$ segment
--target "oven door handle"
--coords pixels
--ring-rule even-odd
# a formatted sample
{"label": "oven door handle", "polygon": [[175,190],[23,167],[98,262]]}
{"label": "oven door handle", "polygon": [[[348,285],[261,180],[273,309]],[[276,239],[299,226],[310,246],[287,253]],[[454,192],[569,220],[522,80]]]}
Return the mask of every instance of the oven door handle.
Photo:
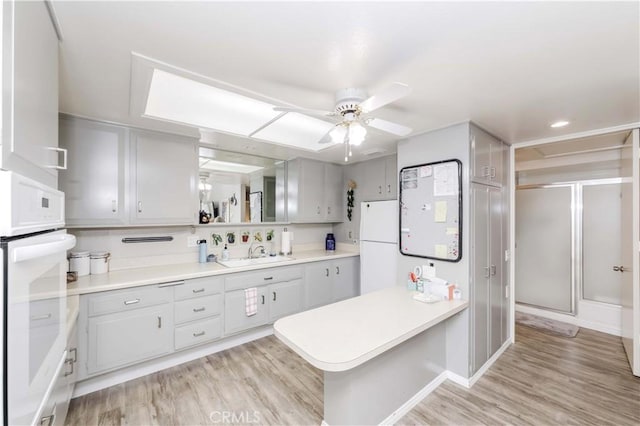
{"label": "oven door handle", "polygon": [[54,241],[34,245],[30,246],[18,247],[13,250],[13,259],[14,263],[35,259],[58,253],[65,252],[75,246],[76,240],[75,236],[67,234],[56,237]]}

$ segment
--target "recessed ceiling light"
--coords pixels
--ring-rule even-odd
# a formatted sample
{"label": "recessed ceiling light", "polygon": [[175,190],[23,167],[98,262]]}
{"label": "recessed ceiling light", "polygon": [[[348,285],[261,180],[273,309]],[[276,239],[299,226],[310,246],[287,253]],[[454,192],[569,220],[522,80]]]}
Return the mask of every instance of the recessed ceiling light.
{"label": "recessed ceiling light", "polygon": [[560,120],[555,122],[550,125],[551,128],[558,128],[566,126],[569,124],[570,124],[569,121]]}

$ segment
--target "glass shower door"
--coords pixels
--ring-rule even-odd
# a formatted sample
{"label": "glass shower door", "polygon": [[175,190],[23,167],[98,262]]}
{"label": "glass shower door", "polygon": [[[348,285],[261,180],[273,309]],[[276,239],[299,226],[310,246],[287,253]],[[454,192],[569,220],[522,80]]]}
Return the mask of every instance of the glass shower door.
{"label": "glass shower door", "polygon": [[516,302],[552,310],[573,314],[575,310],[574,303],[575,275],[574,267],[575,247],[575,221],[574,216],[575,190],[573,185],[523,187],[516,190],[516,215],[515,290]]}

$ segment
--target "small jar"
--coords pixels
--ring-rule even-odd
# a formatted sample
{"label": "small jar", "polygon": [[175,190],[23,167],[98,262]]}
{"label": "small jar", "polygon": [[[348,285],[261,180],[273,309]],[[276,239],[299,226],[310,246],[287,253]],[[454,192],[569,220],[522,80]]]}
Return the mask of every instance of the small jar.
{"label": "small jar", "polygon": [[99,274],[107,273],[109,271],[109,267],[110,253],[108,252],[90,252],[90,272],[92,275]]}
{"label": "small jar", "polygon": [[89,275],[90,271],[90,251],[71,251],[69,259],[69,270],[72,272],[76,272],[78,277],[83,276]]}
{"label": "small jar", "polygon": [[325,244],[325,250],[331,252],[335,251],[336,241],[335,243],[335,238],[333,233],[328,233],[326,237]]}

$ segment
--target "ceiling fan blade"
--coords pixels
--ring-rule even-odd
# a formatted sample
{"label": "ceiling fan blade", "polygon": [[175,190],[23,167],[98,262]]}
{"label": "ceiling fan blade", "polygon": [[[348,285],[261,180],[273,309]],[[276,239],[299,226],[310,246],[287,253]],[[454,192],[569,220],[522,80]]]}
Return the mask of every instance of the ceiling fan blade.
{"label": "ceiling fan blade", "polygon": [[366,113],[372,111],[397,100],[407,95],[411,92],[411,88],[405,84],[396,82],[381,90],[376,94],[363,101],[360,105],[362,112]]}
{"label": "ceiling fan blade", "polygon": [[411,128],[389,121],[377,118],[373,118],[366,121],[366,124],[371,127],[399,136],[406,136],[412,132]]}
{"label": "ceiling fan blade", "polygon": [[327,144],[332,143],[331,133],[335,128],[337,126],[334,126],[328,131],[323,136],[318,142],[320,144]]}
{"label": "ceiling fan blade", "polygon": [[293,107],[274,107],[273,110],[280,112],[292,112],[309,115],[328,117],[336,116],[335,112],[319,110],[301,108]]}

